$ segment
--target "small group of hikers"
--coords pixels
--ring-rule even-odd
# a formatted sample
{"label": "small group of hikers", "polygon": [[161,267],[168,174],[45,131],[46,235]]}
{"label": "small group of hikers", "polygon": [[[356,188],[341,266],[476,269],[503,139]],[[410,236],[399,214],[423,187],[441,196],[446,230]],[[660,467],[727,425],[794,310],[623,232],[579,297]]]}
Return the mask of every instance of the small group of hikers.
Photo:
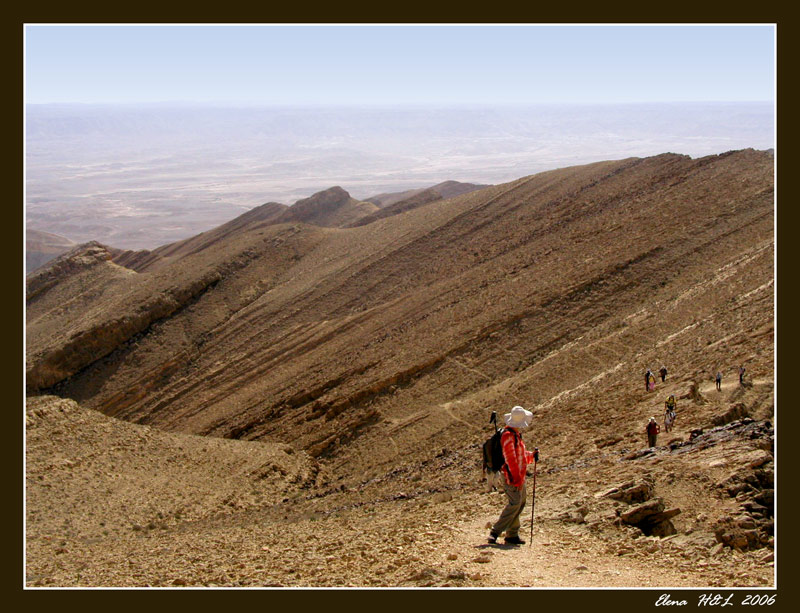
{"label": "small group of hikers", "polygon": [[[671,430],[676,417],[676,402],[674,394],[670,394],[665,403],[664,425],[667,432]],[[654,417],[650,417],[645,429],[647,436],[649,447],[656,447],[657,436],[660,432],[660,427]],[[645,388],[647,392],[655,390],[656,380],[655,376],[651,369],[647,368],[645,375]],[[666,366],[662,365],[658,372],[662,382],[665,382],[668,372]]]}
{"label": "small group of hikers", "polygon": [[[740,385],[744,385],[744,378],[746,371],[745,365],[740,365],[738,372],[739,380]],[[715,383],[717,391],[721,391],[722,374],[719,370],[715,377]]]}
{"label": "small group of hikers", "polygon": [[[652,371],[648,368],[645,373],[645,387],[646,391],[653,391],[655,388],[656,380],[655,376]],[[662,365],[658,372],[661,378],[662,383],[666,381],[667,371],[666,367]]]}
{"label": "small group of hikers", "polygon": [[[674,394],[670,394],[665,402],[664,423],[665,432],[671,432],[676,418],[676,399]],[[651,416],[645,429],[648,441],[648,447],[655,447],[657,443],[657,437],[660,432],[660,427],[654,417]]]}
{"label": "small group of hikers", "polygon": [[[650,368],[648,368],[645,373],[645,387],[646,391],[653,391],[655,388],[656,378]],[[738,370],[739,383],[744,386],[744,378],[746,371],[745,365],[741,365]],[[717,371],[715,378],[716,390],[721,391],[722,374],[721,371]],[[667,371],[666,367],[662,365],[658,372],[662,382],[665,382]]]}
{"label": "small group of hikers", "polygon": [[[671,431],[676,418],[676,402],[674,394],[671,394],[665,403],[664,426],[666,433]],[[651,417],[645,428],[648,440],[648,446],[652,447],[656,446],[657,437],[660,432],[660,428],[655,418]],[[654,388],[655,379],[650,369],[648,369],[645,376],[648,384],[648,392]],[[746,371],[745,365],[741,365],[738,370],[739,380],[739,384],[744,385],[744,378]],[[715,377],[716,390],[721,391],[722,373],[718,370]],[[666,369],[663,365],[660,371],[663,383],[666,377]]]}

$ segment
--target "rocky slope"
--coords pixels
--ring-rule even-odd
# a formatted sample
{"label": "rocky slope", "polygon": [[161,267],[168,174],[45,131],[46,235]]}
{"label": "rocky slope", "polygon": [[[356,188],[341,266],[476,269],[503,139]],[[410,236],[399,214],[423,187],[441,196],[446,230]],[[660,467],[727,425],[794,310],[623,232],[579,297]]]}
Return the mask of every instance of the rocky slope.
{"label": "rocky slope", "polygon": [[236,236],[242,232],[271,225],[303,223],[323,227],[344,227],[355,224],[360,219],[372,216],[379,209],[374,203],[357,201],[340,187],[333,187],[301,200],[290,206],[272,202],[261,205],[218,227],[190,238],[165,245],[153,250],[129,251],[109,248],[114,262],[138,272],[153,271],[162,268],[171,262],[203,251],[216,244],[237,241]]}
{"label": "rocky slope", "polygon": [[[325,485],[318,462],[287,444],[270,444],[169,433],[116,420],[55,397],[38,397],[27,402],[26,582],[30,586],[436,587],[766,587],[774,584],[771,490],[758,485],[772,477],[772,427],[747,418],[691,436],[677,435],[681,443],[628,453],[608,453],[563,466],[545,457],[538,466],[532,546],[487,545],[483,537],[504,503],[501,495],[480,484],[473,449],[442,449],[421,465],[409,465],[348,487]],[[653,506],[673,514],[663,535],[646,534],[643,518],[654,517]],[[523,535],[530,539],[530,504],[524,515]],[[721,394],[736,393],[732,385]]]}
{"label": "rocky slope", "polygon": [[[356,585],[769,585],[772,581],[772,510],[774,219],[772,155],[749,150],[698,159],[672,154],[607,162],[552,171],[431,203],[355,228],[325,228],[305,223],[245,223],[218,241],[142,272],[97,269],[115,281],[113,295],[77,293],[72,310],[57,308],[73,290],[67,273],[28,301],[28,392],[72,398],[88,409],[167,432],[235,439],[242,445],[289,444],[317,467],[313,486],[289,503],[263,502],[233,518],[186,523],[180,530],[106,539],[96,547],[108,564],[135,546],[143,573],[81,574],[103,584],[180,583]],[[525,552],[537,572],[511,578],[500,561],[521,551],[484,548],[485,524],[497,515],[503,500],[481,490],[478,458],[490,411],[506,412],[516,403],[534,411],[536,421],[525,439],[541,448],[537,490],[537,547]],[[209,557],[208,541],[218,542],[224,573],[217,576],[169,553],[147,557],[154,547],[175,551],[192,539]],[[649,415],[660,417],[667,393],[679,397],[677,427],[647,451],[643,429]],[[63,570],[35,571],[40,581],[81,583],[63,556]],[[670,372],[654,393],[642,389],[643,371],[664,364]],[[366,531],[368,547],[336,557],[357,530]],[[278,536],[286,531],[315,537],[284,545]],[[725,374],[721,393],[710,380],[719,369]],[[745,386],[734,375],[740,364],[748,366]],[[181,570],[177,575],[159,571],[159,562]],[[652,556],[666,571],[653,577]],[[334,187],[332,200],[348,202]]]}
{"label": "rocky slope", "polygon": [[163,246],[153,250],[127,251],[111,249],[113,256],[113,262],[139,272],[156,269],[164,266],[172,260],[196,253],[226,239],[246,227],[259,224],[268,225],[275,222],[289,207],[279,203],[267,203],[254,208],[231,221],[218,227],[190,238]]}
{"label": "rocky slope", "polygon": [[388,205],[370,214],[360,218],[347,227],[363,226],[378,220],[396,215],[427,204],[442,198],[441,194],[431,188],[414,193],[413,195]]}
{"label": "rocky slope", "polygon": [[488,185],[462,183],[455,181],[447,181],[428,188],[418,189],[395,193],[378,195],[367,200],[369,202],[374,202],[380,209],[359,218],[343,227],[354,227],[366,225],[378,220],[393,216],[402,213],[438,200],[457,196],[488,187]]}

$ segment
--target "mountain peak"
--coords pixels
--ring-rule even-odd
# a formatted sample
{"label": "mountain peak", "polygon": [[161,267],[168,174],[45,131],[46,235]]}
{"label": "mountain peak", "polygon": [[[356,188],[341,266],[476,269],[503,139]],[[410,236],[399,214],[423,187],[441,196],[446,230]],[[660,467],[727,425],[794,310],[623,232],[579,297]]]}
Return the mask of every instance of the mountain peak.
{"label": "mountain peak", "polygon": [[48,262],[43,266],[28,275],[27,282],[27,290],[35,294],[40,286],[45,285],[56,279],[76,274],[80,271],[89,269],[102,262],[110,261],[112,257],[111,249],[96,241],[91,241],[78,245]]}
{"label": "mountain peak", "polygon": [[334,186],[325,190],[318,192],[307,198],[299,200],[280,216],[278,221],[286,223],[300,222],[327,227],[341,227],[375,211],[378,207],[372,203],[359,201],[351,197],[349,193],[339,186]]}
{"label": "mountain peak", "polygon": [[318,192],[307,198],[299,200],[292,206],[301,208],[321,206],[340,206],[348,202],[351,197],[349,193],[339,186],[334,186]]}

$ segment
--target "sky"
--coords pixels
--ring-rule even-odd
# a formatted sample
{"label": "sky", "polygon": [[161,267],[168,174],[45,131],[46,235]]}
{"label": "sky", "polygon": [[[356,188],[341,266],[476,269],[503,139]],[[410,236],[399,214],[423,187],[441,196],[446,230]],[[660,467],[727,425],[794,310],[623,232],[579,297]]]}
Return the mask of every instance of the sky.
{"label": "sky", "polygon": [[25,99],[27,103],[141,104],[170,102],[287,105],[497,105],[571,103],[584,104],[715,101],[775,101],[775,27],[771,24],[739,25],[623,25],[612,26],[460,25],[285,25],[182,25],[25,25]]}

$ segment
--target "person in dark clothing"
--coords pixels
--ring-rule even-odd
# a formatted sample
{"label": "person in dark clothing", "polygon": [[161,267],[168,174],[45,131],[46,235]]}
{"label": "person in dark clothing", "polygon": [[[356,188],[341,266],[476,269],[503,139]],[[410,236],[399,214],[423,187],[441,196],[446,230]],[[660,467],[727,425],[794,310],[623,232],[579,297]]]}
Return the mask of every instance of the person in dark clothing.
{"label": "person in dark clothing", "polygon": [[645,387],[646,391],[649,391],[649,386],[651,374],[651,370],[647,368],[645,375]]}
{"label": "person in dark clothing", "polygon": [[721,391],[721,384],[722,376],[721,372],[718,371],[716,375],[715,380],[716,387],[718,391]]}
{"label": "person in dark clothing", "polygon": [[667,374],[667,371],[666,367],[662,365],[661,369],[659,371],[661,378],[662,382],[664,382]]}
{"label": "person in dark clothing", "polygon": [[743,384],[743,378],[745,374],[745,368],[742,364],[739,369],[739,380],[740,384]]}

